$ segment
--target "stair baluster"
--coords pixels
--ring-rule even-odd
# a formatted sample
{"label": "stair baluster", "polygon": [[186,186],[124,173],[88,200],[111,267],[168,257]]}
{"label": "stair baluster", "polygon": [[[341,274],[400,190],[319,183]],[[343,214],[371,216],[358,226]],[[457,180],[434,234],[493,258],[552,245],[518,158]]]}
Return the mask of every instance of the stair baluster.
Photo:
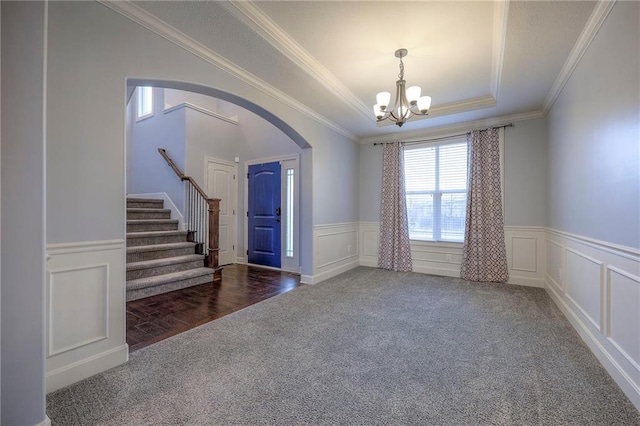
{"label": "stair baluster", "polygon": [[187,199],[185,216],[187,221],[192,240],[202,247],[203,254],[205,254],[205,266],[214,269],[214,275],[213,280],[217,281],[221,280],[221,272],[222,268],[219,267],[218,247],[219,241],[218,235],[219,229],[219,207],[220,199],[209,198],[192,177],[184,175],[162,147],[157,150],[163,157],[176,174],[187,186]]}

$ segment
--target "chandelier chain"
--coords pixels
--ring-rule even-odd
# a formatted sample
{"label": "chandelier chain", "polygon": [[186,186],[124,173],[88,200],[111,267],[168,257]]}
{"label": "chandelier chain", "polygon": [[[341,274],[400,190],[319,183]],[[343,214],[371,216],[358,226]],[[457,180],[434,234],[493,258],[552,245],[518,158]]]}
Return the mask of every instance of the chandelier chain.
{"label": "chandelier chain", "polygon": [[399,64],[400,69],[400,72],[398,76],[400,80],[403,80],[404,78],[404,65],[401,56],[400,61],[400,66]]}

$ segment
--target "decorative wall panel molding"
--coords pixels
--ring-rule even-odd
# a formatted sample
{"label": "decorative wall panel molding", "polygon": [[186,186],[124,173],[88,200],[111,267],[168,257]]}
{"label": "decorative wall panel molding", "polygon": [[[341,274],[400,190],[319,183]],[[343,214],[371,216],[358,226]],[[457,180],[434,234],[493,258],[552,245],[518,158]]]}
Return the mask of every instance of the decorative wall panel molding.
{"label": "decorative wall panel molding", "polygon": [[507,260],[509,276],[509,283],[537,287],[544,287],[545,279],[545,265],[546,261],[545,252],[545,228],[541,227],[511,226],[505,226],[505,241],[507,252]]}
{"label": "decorative wall panel molding", "polygon": [[635,369],[640,372],[640,277],[613,266],[607,266],[606,300],[607,305],[604,310],[606,314],[606,335],[608,339],[619,353],[626,358]]}
{"label": "decorative wall panel molding", "polygon": [[313,236],[314,254],[314,271],[313,276],[302,276],[301,281],[306,283],[313,284],[322,281],[359,266],[359,240],[358,233],[359,229],[357,221],[352,223],[345,223],[314,226]]}
{"label": "decorative wall panel molding", "polygon": [[[48,357],[94,343],[108,338],[109,329],[108,324],[108,291],[109,264],[99,264],[71,268],[49,269],[47,284],[48,324]],[[82,303],[69,303],[69,300],[82,300]],[[66,310],[57,308],[66,305]]]}
{"label": "decorative wall panel molding", "polygon": [[603,267],[603,263],[600,261],[570,248],[565,248],[566,252],[565,256],[566,262],[566,296],[587,319],[592,322],[598,331],[601,331],[602,317],[601,309],[603,305],[603,281],[602,277]]}
{"label": "decorative wall panel molding", "polygon": [[640,410],[640,256],[636,248],[624,247],[548,228],[546,242],[546,252],[547,264],[546,277],[547,291],[607,370],[636,407]]}
{"label": "decorative wall panel molding", "polygon": [[124,240],[108,240],[104,241],[53,244],[47,245],[47,254],[50,259],[47,264],[47,393],[128,361],[128,348],[125,341],[125,265]]}

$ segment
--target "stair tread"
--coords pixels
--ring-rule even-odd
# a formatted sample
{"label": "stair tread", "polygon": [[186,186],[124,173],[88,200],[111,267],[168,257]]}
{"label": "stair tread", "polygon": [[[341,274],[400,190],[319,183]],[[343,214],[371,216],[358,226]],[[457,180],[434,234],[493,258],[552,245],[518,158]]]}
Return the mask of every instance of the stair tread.
{"label": "stair tread", "polygon": [[195,243],[191,242],[180,242],[176,243],[172,243],[156,244],[140,246],[130,247],[126,249],[127,254],[134,253],[144,252],[149,251],[156,251],[176,249],[191,247],[195,247]]}
{"label": "stair tread", "polygon": [[189,255],[177,256],[165,258],[142,261],[135,262],[131,262],[127,263],[126,268],[127,271],[152,268],[154,267],[163,266],[181,263],[185,263],[189,262],[203,260],[205,255],[191,254]]}
{"label": "stair tread", "polygon": [[162,204],[165,201],[162,199],[140,198],[138,198],[132,197],[134,198],[127,197],[126,199],[127,201],[136,202],[145,202]]}
{"label": "stair tread", "polygon": [[149,277],[141,278],[127,281],[126,284],[127,289],[137,289],[154,286],[187,279],[211,274],[212,276],[211,280],[213,281],[213,275],[214,269],[210,268],[202,267],[188,270]]}
{"label": "stair tread", "polygon": [[127,232],[127,238],[139,238],[159,236],[182,235],[187,235],[188,231],[184,230],[169,230],[167,231],[153,231],[131,232]]}
{"label": "stair tread", "polygon": [[172,211],[169,209],[149,208],[131,208],[127,207],[127,212],[148,212],[155,213],[160,212],[165,213],[169,213]]}
{"label": "stair tread", "polygon": [[177,219],[127,219],[127,223],[130,224],[144,224],[151,223],[155,224],[168,223],[177,223],[180,221]]}

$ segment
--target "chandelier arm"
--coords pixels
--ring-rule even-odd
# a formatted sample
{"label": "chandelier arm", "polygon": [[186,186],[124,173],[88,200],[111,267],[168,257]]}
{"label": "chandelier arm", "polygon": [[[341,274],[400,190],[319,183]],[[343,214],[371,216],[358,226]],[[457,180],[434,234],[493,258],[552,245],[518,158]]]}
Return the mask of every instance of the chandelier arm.
{"label": "chandelier arm", "polygon": [[398,126],[402,126],[409,119],[416,115],[428,115],[428,109],[426,112],[422,112],[417,104],[417,100],[415,104],[410,104],[407,98],[406,89],[406,82],[404,79],[404,66],[403,59],[407,54],[407,49],[398,49],[395,53],[396,58],[399,58],[399,78],[396,82],[396,95],[393,107],[386,106],[383,110],[381,107],[377,113],[382,112],[383,116],[379,119],[376,118],[378,122],[392,118]]}

